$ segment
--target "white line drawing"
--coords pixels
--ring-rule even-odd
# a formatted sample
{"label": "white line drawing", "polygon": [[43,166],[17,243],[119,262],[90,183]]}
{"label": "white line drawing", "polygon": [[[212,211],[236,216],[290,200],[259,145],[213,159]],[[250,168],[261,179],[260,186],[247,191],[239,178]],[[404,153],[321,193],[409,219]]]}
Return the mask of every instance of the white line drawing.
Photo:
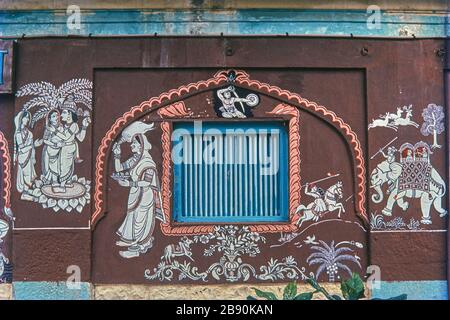
{"label": "white line drawing", "polygon": [[[45,208],[51,208],[56,212],[60,210],[81,212],[84,206],[90,202],[90,181],[75,174],[75,165],[83,161],[80,157],[79,144],[85,140],[87,128],[91,122],[90,113],[92,106],[92,82],[87,79],[73,79],[56,88],[53,84],[46,82],[31,83],[21,87],[16,94],[17,97],[36,96],[25,103],[15,118],[14,153],[14,161],[17,171],[16,188],[21,194],[21,200],[38,202]],[[34,140],[32,130],[40,119],[45,119],[45,129],[42,139]],[[35,148],[43,146],[41,164],[42,169],[41,176],[37,174],[35,168]],[[80,128],[77,120],[82,117]],[[37,109],[32,115],[33,109]]]}
{"label": "white line drawing", "polygon": [[303,185],[301,185],[301,188],[306,187],[308,185],[312,185],[317,183],[320,182],[336,177],[340,176],[340,173],[334,174],[328,172],[326,177],[313,181],[307,183]]}
{"label": "white line drawing", "polygon": [[399,138],[397,137],[394,138],[384,146],[378,150],[375,154],[370,157],[370,160],[372,160],[380,153],[382,153],[385,158],[386,158],[386,156],[383,151],[383,150]]}
{"label": "white line drawing", "polygon": [[[173,279],[175,272],[178,272],[178,280],[182,280],[186,278],[197,281],[208,282],[210,277],[219,281],[222,277],[228,282],[247,281],[252,277],[264,281],[272,281],[286,279],[306,279],[306,268],[298,266],[294,258],[291,255],[280,260],[272,258],[268,261],[267,265],[263,265],[258,269],[262,272],[257,275],[256,268],[249,264],[243,262],[242,257],[246,255],[250,257],[254,257],[260,253],[258,242],[265,242],[265,238],[260,235],[256,232],[251,232],[248,227],[230,226],[215,226],[214,232],[204,235],[194,236],[194,241],[184,236],[179,243],[189,244],[184,250],[179,250],[179,255],[173,255],[173,248],[177,248],[173,244],[166,247],[160,262],[157,267],[152,270],[149,269],[145,270],[145,278],[149,280],[171,281]],[[212,264],[203,272],[199,272],[198,268],[193,265],[192,253],[189,245],[193,242],[209,246],[204,252],[204,256],[211,256],[218,252],[222,253],[219,261]],[[183,261],[181,263],[176,260],[172,260],[175,256],[180,257],[187,256],[192,262]],[[313,272],[309,276],[314,277]]]}
{"label": "white line drawing", "polygon": [[260,269],[263,272],[255,277],[260,280],[269,280],[273,281],[286,279],[295,280],[299,279],[304,280],[308,278],[314,278],[314,273],[310,273],[308,277],[306,274],[306,268],[298,266],[296,260],[291,256],[289,256],[284,258],[280,261],[277,259],[270,258],[266,266],[261,266]]}
{"label": "white line drawing", "polygon": [[[384,127],[392,129],[397,132],[399,126],[413,126],[417,128],[420,126],[417,123],[411,120],[412,114],[412,105],[402,107],[401,109],[399,106],[396,113],[392,113],[388,112],[384,115],[380,115],[378,119],[372,119],[372,121],[368,127],[369,130],[376,127]],[[402,115],[405,111],[405,116],[403,117]]]}
{"label": "white line drawing", "polygon": [[37,175],[34,167],[36,162],[35,155],[35,147],[39,146],[43,143],[40,140],[34,141],[33,134],[29,128],[29,124],[31,120],[31,114],[27,111],[20,111],[14,118],[15,125],[14,144],[14,151],[13,160],[17,170],[16,183],[16,188],[21,194],[21,199],[26,200],[33,201],[33,185]]}
{"label": "white line drawing", "polygon": [[307,235],[306,240],[302,241],[306,244],[319,244],[316,240],[316,239],[315,235],[311,235],[313,236],[308,236]]}
{"label": "white line drawing", "polygon": [[433,149],[442,147],[437,142],[437,135],[442,133],[445,129],[444,121],[445,115],[443,109],[443,107],[435,104],[430,104],[423,110],[422,115],[424,122],[422,126],[420,131],[424,136],[433,135],[433,143],[431,147]]}
{"label": "white line drawing", "polygon": [[[127,212],[124,221],[116,232],[120,238],[115,245],[128,248],[118,253],[124,258],[133,258],[145,253],[153,246],[154,237],[152,236],[157,219],[165,223],[165,217],[162,208],[161,193],[156,164],[153,160],[149,152],[152,146],[145,135],[145,133],[154,129],[154,123],[148,124],[141,121],[136,121],[123,130],[121,137],[113,146],[112,150],[114,158],[115,173],[111,176],[123,187],[130,188],[127,206]],[[123,162],[120,161],[121,153],[120,145],[125,142],[130,143],[133,156]]]}
{"label": "white line drawing", "polygon": [[392,129],[396,131],[397,131],[398,128],[391,123],[390,124],[391,117],[392,115],[388,112],[384,115],[379,115],[379,119],[372,119],[372,122],[369,124],[368,129],[369,130],[376,127],[384,127]]}
{"label": "white line drawing", "polygon": [[[211,274],[218,281],[222,274],[228,282],[234,282],[243,278],[244,282],[248,280],[252,274],[255,275],[255,269],[249,264],[243,262],[241,256],[246,255],[254,257],[260,253],[258,242],[266,242],[265,238],[256,232],[251,232],[247,226],[239,228],[236,226],[216,226],[213,232],[207,235],[208,239],[208,243],[212,240],[216,240],[216,244],[211,244],[204,252],[205,257],[213,255],[215,251],[223,252],[223,256],[215,263],[210,266],[207,272]],[[194,236],[194,241],[200,239]],[[203,242],[207,242],[204,237]]]}
{"label": "white line drawing", "polygon": [[[299,232],[294,232],[290,233],[282,234],[279,240],[280,244],[274,244],[270,245],[270,248],[283,246],[291,242],[298,237],[303,234],[309,229],[315,226],[325,223],[329,223],[336,222],[348,224],[354,224],[358,227],[365,232],[367,232],[366,228],[359,223],[358,222],[342,220],[343,219],[326,219],[328,220],[324,220],[308,225],[306,228]],[[296,246],[300,244],[300,242],[296,242],[295,244]]]}
{"label": "white line drawing", "polygon": [[[282,258],[270,258],[266,265],[261,265],[259,269],[243,261],[244,256],[254,257],[260,254],[259,242],[265,243],[265,238],[256,232],[251,232],[249,227],[228,226],[215,226],[214,231],[208,234],[194,236],[193,241],[184,235],[178,243],[188,243],[186,250],[176,250],[181,254],[177,255],[171,254],[176,246],[172,244],[170,250],[165,250],[159,264],[155,268],[145,270],[144,275],[147,280],[173,281],[174,275],[178,273],[178,280],[188,279],[207,282],[212,278],[217,281],[223,279],[228,282],[247,281],[252,278],[264,281],[272,281],[288,279],[292,280],[314,278],[315,274],[311,271],[308,276],[306,268],[299,266],[292,255]],[[349,260],[361,268],[358,257],[350,247],[363,248],[361,243],[354,241],[342,241],[334,245],[335,241],[329,245],[320,240],[316,241],[314,235],[307,237],[304,243],[309,245],[314,252],[308,258],[309,265],[318,264],[323,257],[317,254],[326,254],[324,267],[320,266],[316,274],[320,276],[320,268],[328,268],[330,272],[330,277],[335,277],[339,269],[349,272],[350,268],[344,263]],[[204,250],[203,256],[212,256],[217,253],[221,253],[219,261],[212,264],[204,271],[200,271],[193,263],[192,253],[190,247],[191,242],[210,246]],[[172,258],[187,257],[191,260],[180,262]],[[350,251],[355,254],[350,255]]]}
{"label": "white line drawing", "polygon": [[[193,242],[205,244],[209,244],[208,248],[204,250],[204,256],[211,256],[217,252],[221,252],[222,255],[218,262],[212,264],[206,271],[199,273],[197,267],[192,267],[190,263],[185,262],[181,264],[177,261],[170,262],[171,259],[167,259],[165,253],[161,258],[161,262],[152,274],[148,268],[145,272],[145,277],[150,280],[158,278],[161,280],[171,280],[174,270],[180,271],[180,279],[187,277],[193,280],[201,279],[205,282],[210,274],[214,279],[220,280],[222,275],[229,282],[235,282],[241,280],[246,281],[252,276],[256,277],[256,272],[253,266],[243,262],[242,256],[246,255],[253,257],[261,253],[257,242],[265,242],[265,238],[256,232],[251,232],[247,226],[240,227],[229,225],[226,226],[215,226],[214,231],[208,234],[199,236],[194,236]],[[192,260],[191,254],[189,249],[189,258]],[[210,244],[213,240],[215,243]]]}
{"label": "white line drawing", "polygon": [[[390,116],[393,121],[392,125],[398,127],[401,126],[407,126],[411,125],[418,129],[419,125],[419,124],[411,120],[412,114],[412,105],[408,105],[410,106],[404,106],[403,109],[397,108],[397,113]],[[401,116],[404,111],[405,113],[405,117]]]}
{"label": "white line drawing", "polygon": [[192,257],[192,253],[190,247],[190,246],[193,242],[193,241],[185,236],[181,238],[181,239],[177,245],[171,244],[167,245],[164,250],[163,258],[165,259],[166,263],[172,263],[172,259],[175,257],[179,257],[184,256],[188,258],[192,261],[194,261]]}
{"label": "white line drawing", "polygon": [[[341,213],[345,213],[344,205],[340,201],[343,197],[343,185],[340,180],[325,191],[319,187],[318,187],[313,183],[310,190],[309,187],[309,183],[305,185],[305,194],[311,196],[315,200],[306,206],[301,203],[294,214],[301,215],[297,223],[298,227],[300,228],[304,222],[311,221],[317,221],[326,214],[338,210],[338,217],[340,219]],[[338,176],[337,174],[323,179],[319,179],[319,181]]]}
{"label": "white line drawing", "polygon": [[382,187],[386,182],[388,186],[387,193],[389,196],[382,213],[387,216],[391,216],[393,207],[396,202],[405,212],[408,208],[409,204],[404,198],[420,198],[421,204],[422,217],[421,222],[424,224],[431,224],[430,210],[432,204],[441,217],[447,216],[447,211],[442,206],[442,198],[446,192],[445,182],[439,174],[430,163],[430,156],[432,153],[428,144],[421,141],[413,145],[409,143],[405,143],[399,148],[400,158],[400,162],[396,162],[395,155],[397,151],[394,147],[388,147],[388,153],[385,160],[378,164],[371,174],[371,187],[377,192],[370,197],[374,203],[382,203],[384,196]]}
{"label": "white line drawing", "polygon": [[385,216],[381,214],[371,213],[370,226],[372,230],[421,230],[420,223],[412,217],[407,225],[404,221],[402,217],[396,217],[389,221],[385,221]]}
{"label": "white line drawing", "polygon": [[[229,87],[222,89],[218,89],[216,93],[222,104],[219,108],[222,117],[227,118],[246,118],[244,104],[245,102],[248,106],[252,107],[256,106],[259,102],[259,97],[255,94],[249,94],[244,98],[242,98],[237,95],[235,87],[231,84]],[[236,108],[235,103],[239,103],[241,107],[241,112]]]}
{"label": "white line drawing", "polygon": [[[3,245],[4,239],[8,233],[10,227],[8,221],[0,218],[0,283],[8,282],[12,282],[12,267],[8,259],[5,255],[3,251]],[[8,219],[13,220],[12,213],[9,208],[5,208],[5,214]]]}
{"label": "white line drawing", "polygon": [[311,250],[315,251],[305,260],[310,266],[317,264],[319,266],[315,274],[315,278],[318,279],[320,275],[325,270],[327,274],[329,283],[336,281],[336,276],[340,278],[338,274],[340,268],[345,271],[351,276],[353,271],[344,262],[353,262],[361,268],[360,259],[356,254],[349,254],[354,252],[354,250],[348,246],[343,245],[352,245],[362,249],[363,245],[361,243],[353,241],[344,241],[340,242],[335,245],[335,241],[331,241],[328,245],[325,241],[319,240],[320,244],[311,246]]}

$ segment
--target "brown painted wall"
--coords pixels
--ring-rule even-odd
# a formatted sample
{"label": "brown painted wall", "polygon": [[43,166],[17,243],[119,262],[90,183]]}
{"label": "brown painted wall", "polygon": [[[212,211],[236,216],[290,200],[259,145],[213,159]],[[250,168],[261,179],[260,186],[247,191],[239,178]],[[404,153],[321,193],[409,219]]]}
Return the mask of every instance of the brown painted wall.
{"label": "brown painted wall", "polygon": [[[424,141],[431,145],[434,137],[421,135],[422,111],[430,103],[444,106],[443,75],[443,60],[435,52],[445,44],[439,40],[389,40],[302,38],[287,39],[270,37],[252,38],[230,38],[36,39],[19,40],[17,48],[16,71],[16,89],[33,82],[47,81],[57,87],[72,79],[81,78],[93,81],[92,124],[88,126],[86,138],[80,145],[79,153],[84,162],[75,164],[76,174],[91,181],[91,200],[79,213],[50,210],[35,202],[21,200],[16,188],[16,173],[13,174],[12,208],[16,218],[12,234],[14,246],[13,260],[15,280],[65,280],[67,265],[80,265],[83,279],[99,283],[160,283],[159,279],[145,280],[143,271],[158,267],[166,246],[179,243],[182,236],[164,236],[157,219],[154,246],[139,258],[125,259],[120,256],[115,232],[124,219],[128,192],[111,179],[104,180],[107,197],[103,199],[107,213],[89,232],[90,221],[98,199],[94,199],[96,157],[102,140],[115,121],[131,108],[172,89],[212,78],[217,71],[233,69],[245,71],[251,79],[295,93],[332,111],[355,131],[362,149],[366,173],[366,197],[365,206],[368,217],[380,215],[386,200],[376,205],[371,199],[374,190],[369,189],[371,172],[384,160],[380,154],[369,160],[379,149],[397,136],[392,146],[399,148],[403,143]],[[338,222],[334,213],[325,216],[322,223],[307,230],[291,242],[281,247],[269,247],[280,242],[280,233],[259,233],[266,238],[266,243],[258,242],[260,252],[254,257],[242,256],[243,263],[250,263],[259,275],[272,257],[279,260],[291,255],[306,273],[317,271],[317,265],[309,266],[306,260],[313,250],[305,241],[308,235],[326,243],[348,241],[361,242],[362,248],[351,245],[351,254],[359,257],[360,268],[356,263],[347,263],[352,270],[363,273],[368,264],[380,265],[383,280],[401,280],[446,279],[445,233],[447,220],[431,209],[432,224],[421,224],[422,212],[419,199],[408,199],[409,208],[404,212],[395,204],[392,217],[384,216],[376,231],[369,235],[370,223],[364,223],[352,203],[354,197],[345,204],[346,212]],[[261,102],[254,110],[254,118],[263,118],[280,103],[286,103],[299,110],[299,143],[301,184],[321,178],[328,172],[338,172],[344,188],[344,199],[358,192],[355,183],[357,179],[352,161],[351,145],[326,117],[277,94],[246,87],[261,96]],[[384,127],[367,130],[369,123],[388,112],[396,114],[397,107],[412,105],[412,118],[419,126],[398,126],[397,131]],[[147,122],[155,122],[157,129],[146,135],[153,146],[151,154],[156,164],[160,182],[163,178],[162,157],[161,122],[174,120],[164,119],[156,112],[160,105],[142,115]],[[180,98],[196,117],[218,118],[212,107],[206,102],[214,97],[217,86],[197,93],[193,92]],[[201,273],[220,260],[219,252],[207,257],[202,253],[210,244],[192,243],[193,263]],[[13,135],[12,119],[31,98],[27,96],[14,98],[14,112],[12,105],[1,106],[8,112],[8,121],[0,119],[1,129],[11,140]],[[442,148],[434,149],[430,163],[445,180],[447,176],[445,132],[437,136]],[[113,171],[113,160],[108,150],[104,176],[109,177]],[[33,129],[33,136],[40,137],[44,130],[44,122],[40,120]],[[227,277],[219,274],[218,281],[210,272],[207,283],[227,283]],[[36,169],[40,172],[42,148],[36,147]],[[307,205],[313,200],[301,191],[300,203]],[[331,180],[319,185],[326,189],[337,181]],[[161,283],[178,283],[177,270],[171,282],[166,279]],[[263,281],[252,275],[248,281],[257,282]],[[183,283],[200,282],[192,279],[182,279]],[[447,197],[443,196],[443,207],[447,208]],[[227,55],[225,48],[232,48],[232,55]],[[368,50],[368,55],[360,53],[364,47]],[[178,99],[164,101],[164,106]],[[345,277],[345,269],[338,274]],[[180,262],[191,260],[181,257]]]}

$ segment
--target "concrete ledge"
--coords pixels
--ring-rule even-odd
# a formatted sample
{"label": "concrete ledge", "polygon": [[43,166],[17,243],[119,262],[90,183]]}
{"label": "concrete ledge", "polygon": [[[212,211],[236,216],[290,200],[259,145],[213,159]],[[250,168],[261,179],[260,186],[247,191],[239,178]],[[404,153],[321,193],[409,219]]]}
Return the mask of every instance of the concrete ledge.
{"label": "concrete ledge", "polygon": [[364,10],[269,10],[245,10],[238,9],[216,11],[206,10],[199,13],[187,10],[176,11],[146,10],[86,10],[81,12],[79,29],[69,29],[67,25],[68,17],[65,11],[61,12],[52,10],[28,11],[0,11],[0,20],[2,24],[0,30],[0,37],[12,37],[56,35],[62,36],[73,35],[87,36],[91,34],[95,36],[126,35],[151,35],[155,34],[171,36],[182,35],[249,35],[283,35],[287,32],[291,35],[352,36],[401,37],[405,38],[420,37],[446,37],[446,26],[447,14],[434,12],[425,14],[418,12],[381,12],[379,24],[375,26],[368,25],[369,14]]}
{"label": "concrete ledge", "polygon": [[79,0],[74,3],[70,0],[23,0],[19,1],[13,0],[0,0],[0,7],[4,10],[27,10],[54,9],[65,10],[69,4],[76,4],[84,8],[95,9],[140,9],[144,8],[161,9],[210,9],[233,8],[246,8],[259,9],[264,8],[311,9],[354,9],[365,10],[368,5],[379,5],[382,9],[399,10],[447,10],[447,4],[445,0],[430,0],[426,1],[420,0],[398,1],[393,0],[389,1],[382,0],[362,1],[334,0],[336,1],[318,0],[313,1],[307,0],[290,0],[276,1],[254,0],[224,0],[220,1],[214,0],[190,1],[182,0],[154,0],[150,1],[136,0],[121,1],[107,0],[100,1],[90,0]]}
{"label": "concrete ledge", "polygon": [[[282,284],[273,284],[269,285],[257,284],[246,284],[232,285],[228,284],[220,285],[158,285],[154,286],[142,285],[95,285],[95,290],[94,299],[99,300],[119,299],[122,300],[126,299],[141,300],[195,300],[199,299],[212,300],[245,300],[249,295],[256,296],[252,287],[273,292],[281,299],[286,283]],[[330,294],[340,294],[340,283],[328,283],[326,284],[321,284]],[[312,289],[309,285],[303,284],[298,284],[298,292],[308,292]],[[314,299],[324,299],[324,295],[318,294]]]}
{"label": "concrete ledge", "polygon": [[13,298],[17,300],[90,300],[92,295],[91,292],[91,283],[81,282],[79,289],[68,288],[65,282],[13,282]]}
{"label": "concrete ledge", "polygon": [[3,283],[1,284],[0,285],[0,300],[11,300],[12,298],[12,285],[8,283]]}
{"label": "concrete ledge", "polygon": [[408,300],[448,300],[448,292],[447,281],[409,281],[391,282],[381,281],[381,285],[379,289],[372,289],[372,298],[378,298],[385,299],[403,294],[408,294]]}

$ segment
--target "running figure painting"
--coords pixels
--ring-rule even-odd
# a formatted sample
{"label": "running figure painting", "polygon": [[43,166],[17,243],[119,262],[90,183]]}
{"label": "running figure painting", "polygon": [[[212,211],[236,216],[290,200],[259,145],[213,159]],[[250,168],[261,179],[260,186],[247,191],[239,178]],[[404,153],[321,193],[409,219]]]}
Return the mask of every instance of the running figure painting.
{"label": "running figure painting", "polygon": [[222,118],[244,118],[253,117],[252,108],[256,107],[260,103],[260,99],[258,95],[249,90],[235,86],[236,75],[234,71],[230,71],[227,75],[228,86],[214,91],[214,108],[218,116]]}
{"label": "running figure painting", "polygon": [[223,89],[217,90],[217,96],[222,104],[219,106],[220,116],[224,118],[245,118],[247,117],[246,113],[248,113],[244,104],[251,107],[256,106],[259,102],[259,97],[255,94],[250,94],[243,98],[239,97],[234,86],[230,86]]}

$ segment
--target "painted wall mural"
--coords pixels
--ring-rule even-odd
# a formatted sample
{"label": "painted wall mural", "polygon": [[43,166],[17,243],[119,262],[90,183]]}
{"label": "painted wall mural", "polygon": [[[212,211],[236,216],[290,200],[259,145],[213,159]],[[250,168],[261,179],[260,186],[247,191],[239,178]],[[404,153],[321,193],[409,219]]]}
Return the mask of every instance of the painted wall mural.
{"label": "painted wall mural", "polygon": [[224,118],[245,118],[253,116],[251,109],[257,106],[260,100],[258,95],[248,90],[242,88],[236,87],[233,85],[236,79],[236,72],[232,70],[227,73],[227,79],[230,84],[228,87],[216,90],[214,94],[214,107],[218,116]]}
{"label": "painted wall mural", "polygon": [[441,148],[437,141],[437,135],[443,133],[445,129],[444,120],[445,116],[443,107],[435,104],[430,104],[425,108],[423,109],[422,116],[424,121],[422,125],[420,130],[423,135],[427,136],[431,134],[433,135],[433,141],[432,148]]}
{"label": "painted wall mural", "polygon": [[[342,241],[337,244],[333,241],[329,244],[321,240],[315,241],[304,240],[311,252],[306,261],[309,268],[299,265],[294,256],[288,256],[281,259],[270,258],[266,264],[256,267],[244,261],[244,257],[255,257],[261,253],[259,245],[266,243],[266,238],[258,233],[250,231],[248,227],[240,227],[233,225],[216,226],[213,232],[205,235],[195,236],[191,239],[187,237],[183,237],[180,243],[183,247],[184,254],[178,256],[187,256],[191,261],[183,260],[182,262],[168,258],[166,250],[159,263],[154,269],[145,269],[145,278],[149,280],[172,281],[177,274],[180,281],[186,278],[197,281],[208,282],[209,277],[219,281],[223,278],[226,282],[247,281],[251,278],[263,281],[298,280],[304,280],[308,277],[318,278],[324,270],[328,277],[328,281],[333,282],[341,278],[339,272],[340,268],[350,275],[352,271],[347,264],[353,263],[361,269],[360,258],[357,254],[358,249],[363,249],[363,244],[353,241]],[[220,257],[218,261],[210,265],[206,270],[202,271],[194,265],[195,261],[192,256],[189,244],[198,244],[206,247],[203,252],[203,256],[212,256],[217,253]],[[318,268],[314,271],[316,264]]]}
{"label": "painted wall mural", "polygon": [[11,184],[10,179],[10,169],[11,163],[9,153],[8,143],[2,132],[0,131],[0,166],[2,171],[0,176],[2,179],[2,190],[0,190],[2,207],[0,209],[0,283],[8,282],[12,282],[12,264],[7,256],[4,244],[10,228],[10,222],[13,218],[10,201],[10,188]]}
{"label": "painted wall mural", "polygon": [[[445,116],[442,106],[431,103],[422,112],[423,123],[421,127],[414,124],[414,128],[424,136],[433,136],[432,146],[423,140],[413,143],[406,141],[401,144],[398,143],[401,133],[378,150],[371,158],[372,160],[380,156],[384,158],[372,171],[370,178],[371,188],[373,192],[370,198],[373,204],[384,206],[379,210],[371,213],[370,224],[372,230],[397,231],[401,230],[410,231],[425,230],[424,225],[431,225],[434,211],[439,218],[444,218],[448,214],[445,208],[444,199],[447,189],[445,180],[433,165],[433,158],[440,157],[439,150],[440,146],[437,142],[437,135],[444,131],[443,120]],[[422,216],[419,220],[406,214],[412,211],[411,204],[420,210]],[[407,113],[408,120],[412,115],[412,104],[404,109]],[[394,212],[396,208],[400,208],[402,213],[396,216]]]}
{"label": "painted wall mural", "polygon": [[[301,97],[252,79],[243,71],[218,71],[213,78],[184,86],[134,107],[115,123],[102,140],[97,157],[96,186],[96,210],[93,216],[93,224],[110,221],[110,214],[114,217],[108,235],[101,235],[116,244],[111,257],[112,264],[123,270],[131,266],[142,272],[137,282],[169,283],[173,281],[195,283],[269,282],[314,277],[324,281],[337,281],[350,275],[352,271],[363,272],[365,264],[366,234],[364,204],[364,161],[357,136],[345,122],[334,113]],[[285,223],[220,223],[210,224],[177,222],[172,215],[174,180],[171,145],[174,122],[181,121],[244,119],[250,117],[271,121],[284,121],[289,141],[288,151],[290,171],[288,194],[289,221]],[[330,137],[317,154],[333,152],[340,155],[336,164],[324,166],[322,175],[307,169],[314,161],[302,159],[302,137],[303,123],[328,130]],[[322,236],[324,229],[334,228],[342,231]],[[106,190],[115,197],[103,198]],[[190,190],[185,190],[192,197],[198,197]],[[102,215],[107,206],[108,215]],[[356,169],[347,163],[356,164]],[[111,164],[106,166],[104,158]],[[198,88],[203,89],[196,94]]]}
{"label": "painted wall mural", "polygon": [[[448,146],[445,129],[447,119],[442,86],[442,59],[433,53],[444,44],[437,39],[403,41],[354,39],[347,40],[239,38],[229,44],[241,48],[225,61],[246,70],[219,69],[216,64],[224,59],[220,44],[225,39],[167,39],[154,37],[101,41],[74,39],[20,40],[15,97],[10,93],[1,96],[1,103],[7,117],[0,117],[0,126],[9,143],[8,152],[0,142],[0,153],[9,155],[10,161],[3,159],[0,224],[0,281],[9,281],[13,261],[15,278],[19,281],[30,279],[56,281],[67,278],[66,264],[76,261],[87,281],[106,284],[199,284],[283,282],[312,274],[321,281],[338,281],[349,276],[349,270],[364,274],[368,264],[381,265],[387,281],[408,280],[444,280],[444,247],[448,223]],[[253,126],[267,121],[282,125],[287,142],[283,155],[287,172],[282,221],[247,221],[181,222],[175,218],[180,211],[173,200],[179,195],[194,198],[193,190],[176,194],[177,170],[172,160],[173,133],[176,128],[195,121]],[[393,53],[399,57],[415,57],[417,69],[406,63],[389,64]],[[237,188],[225,194],[251,199],[251,192]],[[368,46],[372,55],[355,58],[355,49]],[[160,46],[166,49],[162,60],[151,53]],[[270,199],[271,190],[254,195],[255,199]],[[129,50],[122,55],[108,54],[125,45]],[[19,251],[11,255],[11,241]],[[48,262],[53,253],[61,258]],[[316,50],[326,44],[331,50]],[[416,90],[428,82],[427,90]],[[37,54],[41,57],[39,63],[33,63]],[[198,47],[206,54],[198,56]],[[421,264],[424,259],[434,264]],[[387,78],[393,80],[380,86]]]}
{"label": "painted wall mural", "polygon": [[[120,227],[116,232],[120,239],[116,242],[116,246],[127,247],[127,250],[120,251],[120,255],[125,258],[133,258],[145,253],[153,246],[154,237],[152,236],[156,221],[158,219],[165,223],[165,217],[163,211],[161,197],[161,191],[157,173],[157,167],[150,154],[152,146],[145,135],[145,133],[154,129],[154,124],[147,124],[138,120],[129,125],[122,133],[121,138],[113,147],[115,171],[112,177],[123,187],[130,188],[125,219]],[[120,144],[125,142],[130,143],[133,156],[122,163],[120,160],[121,154]]]}
{"label": "painted wall mural", "polygon": [[[16,179],[16,189],[21,195],[21,200],[39,203],[43,208],[52,208],[56,213],[60,210],[68,212],[81,212],[84,206],[90,202],[90,180],[84,177],[79,177],[76,173],[77,164],[84,162],[78,145],[85,140],[87,129],[91,122],[90,113],[92,109],[92,82],[87,79],[73,79],[58,87],[48,82],[41,81],[22,86],[16,93],[16,97],[34,97],[25,103],[15,117],[14,150],[14,160]],[[33,130],[39,122],[43,122],[44,130],[42,137],[35,137]],[[36,148],[42,148],[42,157],[39,168],[37,167]]]}
{"label": "painted wall mural", "polygon": [[316,222],[326,214],[331,213],[337,210],[339,219],[341,217],[341,213],[345,213],[345,209],[342,203],[343,195],[343,185],[341,181],[339,181],[328,188],[326,191],[316,185],[316,183],[323,181],[330,178],[334,178],[339,176],[339,174],[331,175],[333,174],[328,173],[328,177],[317,180],[311,183],[304,184],[304,193],[315,200],[306,206],[302,204],[297,208],[296,213],[300,216],[297,222],[298,227],[300,228],[304,222],[312,220]]}
{"label": "painted wall mural", "polygon": [[420,127],[417,123],[411,120],[412,115],[412,105],[402,107],[398,108],[396,113],[392,113],[388,112],[384,115],[380,115],[378,119],[372,120],[368,127],[369,130],[376,127],[383,127],[391,129],[397,131],[400,126],[413,126],[416,128]]}

